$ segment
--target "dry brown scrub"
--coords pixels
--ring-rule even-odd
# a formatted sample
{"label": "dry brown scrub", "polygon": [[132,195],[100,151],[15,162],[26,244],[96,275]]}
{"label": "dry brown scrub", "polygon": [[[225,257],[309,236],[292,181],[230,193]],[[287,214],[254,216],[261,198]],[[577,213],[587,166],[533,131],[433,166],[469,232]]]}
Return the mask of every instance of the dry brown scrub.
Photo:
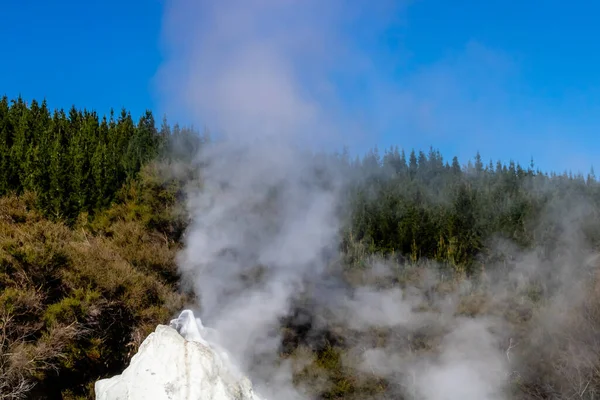
{"label": "dry brown scrub", "polygon": [[[385,290],[402,288],[405,300],[411,291],[418,300],[410,303],[410,322],[378,326],[352,327],[339,304],[315,304],[308,300],[300,301],[293,316],[284,321],[282,357],[293,361],[295,383],[311,398],[363,399],[370,398],[393,399],[438,398],[414,394],[414,366],[425,361],[436,366],[441,353],[448,350],[445,338],[458,325],[475,321],[493,321],[482,333],[491,332],[494,356],[507,366],[501,371],[489,373],[498,376],[498,392],[502,399],[537,400],[597,399],[600,395],[600,272],[595,268],[580,274],[576,266],[567,266],[573,269],[572,280],[550,290],[534,279],[522,286],[511,286],[509,278],[468,280],[464,276],[450,273],[434,274],[430,266],[408,266],[388,265],[385,272],[380,268],[345,270],[342,278],[349,288],[366,287],[378,296],[386,296]],[[377,304],[365,304],[364,312],[377,313]],[[466,338],[467,343],[476,343],[477,336]],[[402,313],[402,307],[399,303],[395,312]]]}
{"label": "dry brown scrub", "polygon": [[35,195],[29,194],[19,198],[14,196],[0,197],[0,398],[12,399],[29,397],[66,398],[89,397],[95,379],[120,372],[146,335],[159,323],[164,323],[183,306],[184,297],[176,293],[177,272],[174,261],[177,245],[140,221],[140,216],[123,213],[139,206],[132,202],[101,215],[91,225],[84,221],[73,228],[44,219],[34,208]]}

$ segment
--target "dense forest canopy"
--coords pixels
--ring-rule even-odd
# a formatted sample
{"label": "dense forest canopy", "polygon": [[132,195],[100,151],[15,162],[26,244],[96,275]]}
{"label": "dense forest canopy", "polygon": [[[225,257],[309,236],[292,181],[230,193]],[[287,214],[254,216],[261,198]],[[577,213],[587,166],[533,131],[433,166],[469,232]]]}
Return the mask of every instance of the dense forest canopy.
{"label": "dense forest canopy", "polygon": [[[45,101],[27,103],[21,98],[10,100],[4,96],[0,101],[0,388],[0,399],[25,397],[84,398],[90,395],[94,380],[121,371],[143,338],[159,323],[165,323],[192,295],[180,287],[175,260],[188,220],[185,210],[185,173],[173,173],[173,164],[189,166],[201,146],[211,146],[210,137],[191,128],[169,125],[164,117],[159,125],[149,110],[136,121],[126,109],[102,117],[90,110],[50,110]],[[345,270],[365,270],[372,255],[413,267],[431,262],[457,276],[474,277],[506,257],[497,244],[505,240],[522,250],[536,249],[542,257],[552,258],[570,223],[562,218],[575,213],[584,244],[596,250],[600,244],[600,187],[592,171],[587,175],[538,171],[532,162],[526,168],[516,163],[484,162],[480,154],[463,166],[456,157],[446,161],[438,150],[406,150],[394,145],[380,154],[376,148],[353,160],[347,153],[329,155],[354,178],[344,189],[344,211],[340,245]],[[340,348],[324,346],[314,349],[318,367],[327,371],[335,386],[323,389],[322,398],[348,398],[353,395],[380,393],[388,388],[384,380],[361,382],[350,379],[340,363]],[[519,385],[536,394],[526,398],[555,398],[545,382]],[[290,355],[303,343],[297,337],[286,344],[295,343]],[[600,389],[600,375],[593,383]]]}
{"label": "dense forest canopy", "polygon": [[[471,266],[476,255],[481,255],[486,241],[494,234],[500,234],[524,247],[539,244],[531,229],[546,206],[561,193],[579,193],[592,202],[597,202],[598,186],[593,170],[585,177],[581,174],[543,172],[534,169],[533,161],[525,168],[512,161],[507,165],[500,162],[484,163],[479,153],[463,167],[455,156],[450,163],[435,149],[406,152],[393,145],[381,155],[376,148],[369,151],[361,158],[350,159],[347,153],[336,156],[360,178],[352,187],[347,200],[352,204],[351,220],[346,233],[367,246],[370,253],[392,253],[417,259],[421,257],[449,262],[456,266]],[[122,109],[119,115],[99,116],[93,111],[71,108],[67,114],[62,110],[49,111],[45,101],[39,103],[34,100],[28,106],[21,97],[13,101],[4,96],[0,102],[0,195],[36,191],[39,210],[46,216],[72,222],[83,212],[92,213],[110,206],[120,188],[135,178],[142,166],[151,161],[169,159],[182,161],[191,160],[200,147],[211,139],[207,134],[201,135],[192,128],[169,125],[164,117],[159,127],[149,110],[135,122],[128,110]],[[596,240],[596,233],[590,232],[590,238]]]}
{"label": "dense forest canopy", "polygon": [[[40,103],[34,99],[29,105],[21,98],[9,100],[5,95],[0,101],[0,195],[34,190],[38,195],[39,208],[47,216],[71,221],[82,212],[91,213],[105,208],[110,205],[119,189],[134,178],[142,166],[162,155],[167,154],[184,159],[192,155],[200,141],[199,134],[192,128],[168,125],[165,118],[158,127],[151,111],[147,111],[135,122],[130,113],[123,108],[117,116],[112,110],[109,115],[100,117],[95,111],[81,110],[72,107],[67,113],[63,110],[49,110],[45,100]],[[170,149],[169,143],[177,143],[177,149]]]}
{"label": "dense forest canopy", "polygon": [[[392,147],[381,158],[375,149],[360,161],[359,170],[368,177],[357,185],[348,198],[352,204],[351,223],[348,228],[354,239],[365,242],[369,252],[386,254],[393,253],[416,260],[420,258],[445,262],[461,268],[472,268],[474,262],[485,263],[491,252],[490,240],[500,237],[510,240],[523,248],[531,248],[542,245],[552,246],[551,230],[556,228],[556,218],[547,214],[562,202],[563,207],[588,205],[597,209],[600,190],[592,169],[588,176],[567,174],[543,173],[534,169],[533,163],[525,169],[515,162],[504,165],[499,162],[484,164],[479,154],[465,167],[461,167],[455,156],[450,164],[433,148],[428,153],[411,151],[408,160],[404,152]],[[588,240],[598,244],[597,214],[593,213],[584,228]]]}

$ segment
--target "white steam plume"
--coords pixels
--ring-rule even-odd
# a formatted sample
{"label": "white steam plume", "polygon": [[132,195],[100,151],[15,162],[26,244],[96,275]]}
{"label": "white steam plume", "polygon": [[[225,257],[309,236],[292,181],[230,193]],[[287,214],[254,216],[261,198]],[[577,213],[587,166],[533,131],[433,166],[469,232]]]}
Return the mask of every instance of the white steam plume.
{"label": "white steam plume", "polygon": [[164,36],[166,60],[157,77],[166,110],[174,111],[181,107],[213,130],[217,130],[236,141],[254,144],[256,140],[274,139],[284,140],[289,144],[313,145],[349,143],[360,132],[362,120],[355,111],[348,112],[346,100],[340,93],[341,84],[359,80],[367,86],[374,83],[375,69],[368,52],[356,45],[348,37],[359,35],[364,43],[378,37],[395,15],[402,2],[388,0],[378,1],[376,5],[366,2],[299,0],[168,0],[165,5]]}
{"label": "white steam plume", "polygon": [[[300,0],[239,0],[216,1],[167,0],[164,34],[168,60],[159,75],[169,108],[182,107],[224,137],[198,154],[202,170],[202,189],[190,194],[189,207],[193,220],[186,235],[186,246],[179,259],[183,280],[190,283],[199,297],[202,321],[216,332],[209,338],[225,348],[245,373],[250,373],[259,392],[271,398],[288,399],[307,397],[292,386],[291,366],[278,360],[280,318],[288,314],[290,303],[308,282],[317,286],[338,243],[339,221],[336,214],[344,178],[330,160],[311,155],[308,149],[341,143],[341,133],[355,135],[362,120],[344,114],[337,85],[330,78],[332,72],[343,72],[343,79],[351,79],[373,68],[366,53],[351,45],[348,34],[353,21],[361,20],[360,28],[377,32],[384,28],[387,20],[370,17],[390,15],[387,0],[374,9],[363,2]],[[428,400],[463,399],[502,400],[508,371],[504,351],[498,343],[498,335],[489,331],[490,319],[455,318],[457,292],[430,302],[439,310],[432,314],[414,311],[425,301],[424,288],[379,290],[367,285],[351,295],[333,288],[315,302],[321,307],[338,315],[331,320],[356,330],[399,327],[408,332],[429,328],[433,318],[441,318],[439,352],[434,356],[390,347],[384,351],[367,346],[361,350],[365,365],[403,386],[402,395]],[[521,270],[519,274],[528,285],[530,272]]]}
{"label": "white steam plume", "polygon": [[300,291],[307,276],[317,278],[326,264],[327,253],[336,246],[339,227],[336,215],[337,200],[342,179],[330,177],[335,171],[328,163],[309,154],[309,148],[339,142],[339,132],[351,133],[350,125],[343,125],[333,85],[328,81],[328,74],[343,58],[360,68],[361,57],[339,40],[347,22],[366,7],[346,7],[339,1],[326,2],[285,0],[203,1],[173,0],[166,4],[165,37],[170,57],[159,75],[170,107],[182,107],[225,138],[201,152],[203,188],[190,196],[189,207],[193,220],[186,237],[186,246],[179,259],[184,281],[191,281],[200,301],[202,319],[219,334],[215,339],[230,352],[243,370],[257,376],[270,376],[272,388],[261,389],[280,398],[283,390],[295,396],[293,389],[281,387],[291,381],[284,368],[274,369],[272,362],[266,363],[266,371],[257,371],[263,357],[277,357],[279,319],[287,314],[292,296]]}

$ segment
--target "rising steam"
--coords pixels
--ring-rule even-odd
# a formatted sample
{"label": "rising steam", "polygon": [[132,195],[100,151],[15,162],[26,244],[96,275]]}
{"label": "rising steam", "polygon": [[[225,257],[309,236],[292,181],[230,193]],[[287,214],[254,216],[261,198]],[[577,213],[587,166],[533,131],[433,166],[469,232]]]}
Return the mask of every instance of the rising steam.
{"label": "rising steam", "polygon": [[[280,339],[278,332],[279,320],[288,313],[293,296],[301,292],[306,279],[318,279],[326,264],[326,259],[336,245],[339,226],[336,215],[341,179],[331,179],[332,167],[307,152],[307,144],[323,143],[335,135],[329,113],[335,109],[323,106],[334,98],[325,76],[330,67],[333,55],[329,50],[336,40],[329,24],[333,11],[333,3],[322,6],[313,1],[303,2],[288,1],[208,2],[172,1],[167,6],[166,31],[175,56],[163,71],[171,97],[218,131],[224,139],[199,154],[203,183],[202,191],[191,194],[189,207],[193,220],[180,261],[184,279],[191,281],[199,299],[203,321],[219,332],[215,339],[230,352],[245,371],[256,371],[257,357],[276,357]],[[264,375],[279,376],[271,359]],[[270,393],[280,395],[282,383]]]}
{"label": "rising steam", "polygon": [[[510,358],[513,328],[502,313],[515,305],[526,306],[526,297],[511,297],[532,282],[551,282],[549,271],[564,271],[582,263],[579,257],[566,256],[555,265],[542,265],[536,254],[520,255],[506,275],[481,282],[446,283],[440,276],[422,276],[405,289],[381,287],[368,279],[396,278],[402,265],[373,262],[369,277],[354,291],[341,281],[331,284],[330,266],[338,260],[341,196],[348,177],[332,159],[316,156],[312,150],[342,143],[342,134],[356,135],[364,119],[344,114],[338,84],[330,78],[333,70],[343,70],[348,80],[372,68],[367,54],[352,46],[346,36],[353,22],[367,32],[382,30],[385,19],[368,18],[389,14],[389,3],[375,10],[338,1],[288,0],[203,1],[171,0],[166,4],[165,39],[168,57],[160,76],[168,107],[182,107],[219,133],[219,140],[198,155],[203,187],[190,193],[188,205],[192,219],[179,263],[184,281],[194,287],[203,323],[213,329],[209,339],[226,349],[240,369],[251,376],[259,393],[268,398],[289,399],[311,398],[307,390],[292,384],[292,366],[278,359],[281,345],[280,324],[298,298],[312,295],[313,312],[328,316],[326,322],[346,328],[345,340],[353,350],[346,362],[366,375],[375,374],[394,382],[397,388],[390,391],[407,398],[434,400],[497,400],[511,397],[505,392],[517,361]],[[480,297],[496,312],[483,318],[465,317],[462,300]],[[387,335],[384,346],[374,346],[364,335],[378,329]],[[408,338],[420,334],[435,344],[433,349],[417,348]],[[562,280],[552,289],[564,296]],[[445,283],[451,288],[444,292],[438,289]],[[314,322],[313,330],[326,324]]]}

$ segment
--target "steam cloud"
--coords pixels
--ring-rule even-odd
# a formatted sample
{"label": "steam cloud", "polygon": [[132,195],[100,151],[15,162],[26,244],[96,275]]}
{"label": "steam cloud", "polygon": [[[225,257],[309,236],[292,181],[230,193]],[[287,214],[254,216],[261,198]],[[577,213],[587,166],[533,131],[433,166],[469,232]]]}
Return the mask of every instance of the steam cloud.
{"label": "steam cloud", "polygon": [[[332,168],[308,153],[307,144],[324,144],[335,136],[333,116],[335,96],[326,78],[335,58],[345,50],[336,45],[336,34],[331,28],[340,28],[336,20],[341,4],[336,2],[255,0],[212,2],[173,1],[167,4],[166,35],[174,55],[162,73],[168,97],[177,106],[182,106],[203,118],[204,123],[217,129],[223,139],[199,155],[202,167],[203,189],[191,196],[189,207],[194,221],[188,232],[186,249],[181,255],[180,263],[185,279],[191,280],[200,298],[203,320],[219,334],[214,339],[231,352],[244,371],[254,370],[257,356],[276,355],[280,340],[276,332],[280,318],[287,314],[293,295],[300,292],[307,277],[316,278],[322,273],[327,255],[335,246],[339,226],[336,217],[337,200],[342,180],[325,177],[325,181],[316,178],[321,171],[331,176]],[[283,383],[279,382],[273,393],[280,398]],[[341,50],[335,54],[330,51],[333,47]]]}
{"label": "steam cloud", "polygon": [[[441,339],[437,351],[431,354],[414,350],[401,341],[390,339],[386,347],[375,347],[358,338],[353,348],[361,370],[389,378],[398,385],[398,393],[410,398],[432,400],[460,399],[475,400],[497,400],[506,398],[505,387],[513,367],[507,351],[509,327],[497,317],[479,318],[455,317],[461,295],[474,295],[468,285],[428,299],[428,289],[440,283],[438,277],[421,279],[419,287],[384,289],[368,283],[353,293],[341,283],[323,289],[328,266],[337,257],[340,197],[347,177],[330,159],[315,156],[312,150],[351,141],[343,135],[359,135],[363,118],[345,113],[338,84],[329,77],[335,70],[349,80],[373,69],[368,56],[347,39],[352,22],[369,33],[383,30],[394,4],[383,1],[376,9],[340,1],[290,0],[201,1],[171,0],[166,3],[165,38],[168,56],[160,77],[169,107],[182,107],[200,118],[203,123],[219,132],[220,139],[197,156],[202,168],[202,189],[191,193],[188,206],[193,218],[179,262],[184,281],[190,282],[198,295],[203,323],[214,330],[210,339],[226,349],[242,371],[252,377],[259,393],[268,398],[292,399],[309,397],[292,384],[292,365],[279,362],[280,319],[288,314],[293,301],[302,293],[314,294],[315,309],[331,315],[330,321],[360,332],[388,328],[407,333],[436,332]],[[488,293],[499,310],[511,302],[506,287],[538,281],[549,282],[534,253],[521,256],[503,279],[490,279]],[[371,275],[393,276],[398,266],[374,263]],[[567,255],[552,271],[566,271],[576,260]],[[415,311],[425,303],[431,310]]]}

